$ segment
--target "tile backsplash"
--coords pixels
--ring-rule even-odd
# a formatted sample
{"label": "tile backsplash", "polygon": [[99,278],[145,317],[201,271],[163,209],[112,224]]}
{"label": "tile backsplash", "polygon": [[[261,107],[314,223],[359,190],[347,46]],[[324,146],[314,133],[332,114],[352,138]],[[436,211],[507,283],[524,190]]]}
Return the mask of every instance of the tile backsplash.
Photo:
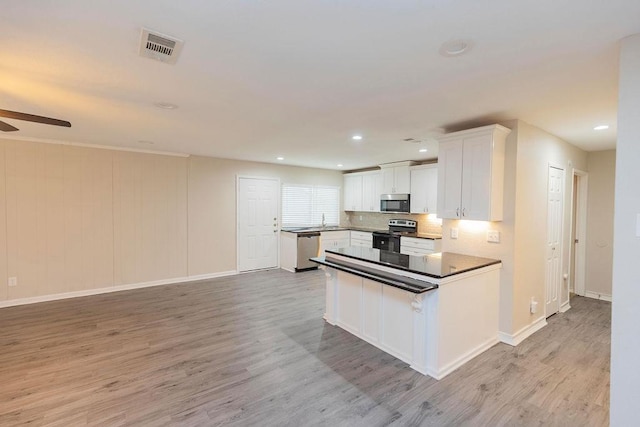
{"label": "tile backsplash", "polygon": [[346,226],[382,229],[388,229],[388,219],[410,219],[418,222],[418,232],[423,233],[435,234],[442,235],[442,220],[435,217],[435,215],[419,214],[396,214],[365,212],[343,212],[341,216],[341,225]]}

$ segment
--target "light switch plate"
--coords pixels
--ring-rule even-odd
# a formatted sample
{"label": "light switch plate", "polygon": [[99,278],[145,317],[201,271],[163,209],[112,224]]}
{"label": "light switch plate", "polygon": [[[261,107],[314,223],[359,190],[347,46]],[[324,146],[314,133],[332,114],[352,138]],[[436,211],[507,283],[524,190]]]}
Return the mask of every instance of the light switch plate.
{"label": "light switch plate", "polygon": [[457,239],[458,237],[458,228],[451,228],[450,231],[450,238],[453,239]]}
{"label": "light switch plate", "polygon": [[487,230],[487,242],[494,243],[500,243],[500,232],[495,230]]}
{"label": "light switch plate", "polygon": [[17,286],[17,277],[9,277],[8,280],[8,286]]}

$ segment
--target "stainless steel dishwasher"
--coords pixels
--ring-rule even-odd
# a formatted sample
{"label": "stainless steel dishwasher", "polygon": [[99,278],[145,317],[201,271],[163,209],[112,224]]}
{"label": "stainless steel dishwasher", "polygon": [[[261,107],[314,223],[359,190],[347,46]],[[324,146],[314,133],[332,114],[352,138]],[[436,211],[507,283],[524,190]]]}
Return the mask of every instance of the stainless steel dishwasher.
{"label": "stainless steel dishwasher", "polygon": [[296,272],[305,270],[316,269],[318,265],[308,260],[310,259],[308,258],[317,257],[319,252],[320,238],[320,232],[308,232],[297,232],[297,258],[295,270]]}

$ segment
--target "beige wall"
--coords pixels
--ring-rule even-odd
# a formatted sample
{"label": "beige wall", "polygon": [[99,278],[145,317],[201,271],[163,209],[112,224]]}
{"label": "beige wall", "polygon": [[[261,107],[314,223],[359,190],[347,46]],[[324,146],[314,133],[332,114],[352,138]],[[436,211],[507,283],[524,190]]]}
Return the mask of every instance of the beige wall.
{"label": "beige wall", "polygon": [[[558,138],[524,122],[519,122],[516,203],[516,228],[514,284],[514,330],[524,327],[536,319],[544,315],[545,281],[546,228],[547,218],[547,186],[549,165],[565,169],[562,263],[562,272],[568,274],[570,266],[569,262],[571,226],[571,204],[573,168],[587,170],[587,153],[580,149]],[[532,296],[539,302],[540,310],[535,314],[529,314],[529,301]],[[562,289],[561,305],[569,301],[568,281],[564,281]]]}
{"label": "beige wall", "polygon": [[189,272],[193,276],[215,272],[232,271],[236,269],[236,176],[259,177],[274,177],[280,179],[281,184],[288,183],[342,186],[342,173],[336,171],[240,161],[193,156],[190,159],[189,186]]}
{"label": "beige wall", "polygon": [[118,285],[151,281],[188,276],[187,259],[187,207],[188,189],[187,184],[188,158],[161,155],[115,151],[113,155],[113,191],[114,283]]}
{"label": "beige wall", "polygon": [[0,141],[0,281],[5,281],[0,283],[0,301],[7,299],[7,295],[8,289],[6,280],[8,276],[7,271],[7,241],[6,234],[7,230],[6,215],[6,181],[5,158],[5,144]]}
{"label": "beige wall", "polygon": [[[488,222],[448,220],[443,221],[443,250],[494,258],[502,260],[500,303],[500,331],[506,334],[514,335],[544,317],[545,283],[545,269],[548,167],[554,165],[565,169],[565,205],[563,225],[563,235],[566,243],[570,239],[572,174],[574,168],[587,170],[587,156],[585,152],[538,128],[520,120],[501,123],[513,131],[507,138],[505,156],[504,221]],[[486,242],[486,229],[500,231],[501,242],[497,244]],[[564,244],[563,249],[563,272],[569,272],[569,244]],[[540,304],[537,314],[531,314],[529,310],[531,296]],[[568,283],[564,282],[561,301],[568,302]],[[454,227],[458,228],[459,236],[457,240],[450,239],[450,230]]]}
{"label": "beige wall", "polygon": [[[7,273],[2,279],[2,287],[6,287],[6,299],[24,298],[51,293],[76,291],[113,285],[113,228],[111,194],[111,153],[61,145],[43,144],[21,141],[2,141],[5,152],[6,206],[6,240],[3,240],[7,257]],[[17,277],[18,286],[7,287],[7,277]]]}
{"label": "beige wall", "polygon": [[587,215],[586,262],[585,291],[611,297],[612,291],[613,233],[613,225],[615,178],[615,149],[606,151],[590,152],[588,156],[588,182]]}
{"label": "beige wall", "polygon": [[[307,183],[342,186],[341,172],[198,157],[184,157],[89,148],[65,145],[6,140],[0,140],[0,223],[7,227],[0,227],[0,300],[10,300],[202,275],[232,272],[236,270],[235,203],[236,176],[279,177],[282,183]],[[18,286],[9,287],[7,281],[10,276],[18,277]]]}

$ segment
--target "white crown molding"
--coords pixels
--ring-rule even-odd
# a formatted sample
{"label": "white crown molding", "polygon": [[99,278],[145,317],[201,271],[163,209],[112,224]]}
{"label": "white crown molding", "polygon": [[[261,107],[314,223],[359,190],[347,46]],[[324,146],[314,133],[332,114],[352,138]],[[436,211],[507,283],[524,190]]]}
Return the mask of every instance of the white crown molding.
{"label": "white crown molding", "polygon": [[190,157],[190,154],[184,153],[169,152],[165,151],[124,147],[104,145],[84,143],[73,142],[42,138],[38,138],[17,136],[0,134],[0,139],[7,140],[11,140],[31,142],[50,144],[61,145],[74,146],[86,148],[91,148],[117,151],[134,152],[141,153],[162,155],[180,157]]}

